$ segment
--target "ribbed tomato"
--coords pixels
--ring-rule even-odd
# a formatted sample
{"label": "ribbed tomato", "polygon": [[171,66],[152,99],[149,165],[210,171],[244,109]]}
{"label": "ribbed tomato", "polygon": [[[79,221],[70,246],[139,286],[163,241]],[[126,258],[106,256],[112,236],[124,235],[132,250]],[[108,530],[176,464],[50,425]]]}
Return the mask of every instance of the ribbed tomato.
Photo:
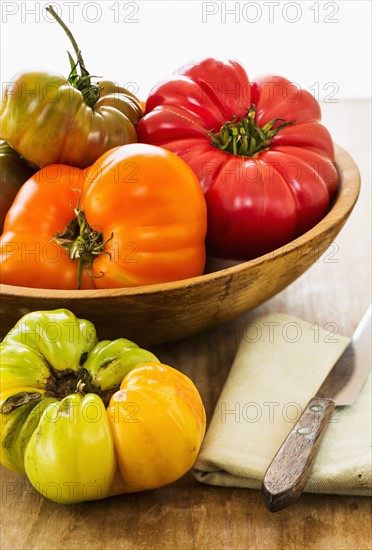
{"label": "ribbed tomato", "polygon": [[327,212],[338,187],[338,175],[334,162],[334,148],[330,134],[320,122],[321,114],[319,104],[309,92],[299,89],[287,79],[271,75],[251,83],[244,69],[238,62],[206,59],[182,67],[173,76],[154,87],[146,101],[146,113],[136,129],[140,141],[159,145],[174,152],[187,162],[197,175],[206,197],[208,213],[207,251],[213,256],[237,259],[251,259],[287,243],[315,225]]}
{"label": "ribbed tomato", "polygon": [[40,167],[55,163],[62,163],[83,168],[90,165],[105,152],[116,146],[138,142],[135,127],[142,115],[142,111],[139,101],[135,95],[115,82],[105,80],[95,83],[87,70],[80,50],[70,31],[52,7],[48,6],[46,10],[54,17],[66,32],[72,43],[77,58],[76,63],[70,55],[71,71],[68,79],[54,71],[22,71],[13,76],[4,88],[3,98],[0,107],[0,137],[6,141],[21,155],[28,161]]}
{"label": "ribbed tomato", "polygon": [[43,288],[66,289],[89,288],[112,288],[144,285],[177,280],[200,275],[203,271],[205,260],[205,239],[207,220],[205,199],[196,176],[186,163],[174,154],[159,147],[141,144],[132,144],[113,149],[102,156],[87,170],[61,165],[51,165],[36,173],[22,188],[8,213],[0,243],[1,281],[7,284]]}

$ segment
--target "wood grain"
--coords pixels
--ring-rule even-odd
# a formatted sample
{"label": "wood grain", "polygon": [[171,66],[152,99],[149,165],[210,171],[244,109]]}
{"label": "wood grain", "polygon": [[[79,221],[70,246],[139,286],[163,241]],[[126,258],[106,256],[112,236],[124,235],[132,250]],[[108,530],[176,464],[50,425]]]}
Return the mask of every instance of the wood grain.
{"label": "wood grain", "polygon": [[349,154],[337,146],[336,161],[340,176],[340,189],[331,210],[317,225],[294,241],[254,260],[188,280],[137,288],[106,290],[90,290],[70,291],[26,288],[0,284],[1,299],[0,312],[0,336],[4,337],[25,312],[43,309],[69,308],[78,318],[87,318],[95,324],[100,339],[110,339],[124,336],[143,346],[176,340],[212,327],[235,317],[255,307],[276,294],[301,275],[320,257],[333,241],[345,223],[358,197],[360,185],[358,169]]}
{"label": "wood grain", "polygon": [[265,504],[269,511],[277,512],[296,502],[300,496],[309,478],[313,464],[329,419],[335,407],[335,403],[331,399],[314,397],[307,405],[303,413],[274,457],[265,474],[262,484],[262,492]]}
{"label": "wood grain", "polygon": [[[305,494],[292,506],[276,514],[267,511],[262,501],[259,491],[213,487],[199,484],[189,475],[169,487],[146,493],[115,497],[102,502],[65,506],[59,506],[40,497],[23,478],[1,467],[1,530],[0,543],[3,550],[83,549],[102,550],[114,548],[132,550],[150,549],[209,550],[323,550],[370,550],[372,546],[371,500],[367,498],[329,495]],[[371,202],[370,129],[365,123],[370,111],[370,103],[361,101],[345,101],[331,104],[323,104],[324,122],[337,142],[349,152],[359,167],[362,178],[361,195],[348,221],[327,250],[311,268],[284,290],[260,306],[210,331],[203,330],[198,335],[180,342],[150,347],[167,363],[173,365],[192,377],[201,392],[209,418],[224,383],[246,325],[260,315],[279,310],[323,326],[331,322],[340,332],[351,337],[371,298]]]}

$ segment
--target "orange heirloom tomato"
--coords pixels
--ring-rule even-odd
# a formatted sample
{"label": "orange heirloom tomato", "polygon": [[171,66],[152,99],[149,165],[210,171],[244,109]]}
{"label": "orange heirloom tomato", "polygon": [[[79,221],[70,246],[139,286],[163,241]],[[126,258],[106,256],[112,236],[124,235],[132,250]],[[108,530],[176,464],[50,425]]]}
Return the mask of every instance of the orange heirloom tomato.
{"label": "orange heirloom tomato", "polygon": [[50,165],[39,171],[23,185],[7,215],[0,243],[1,283],[30,287],[60,289],[114,288],[152,284],[182,279],[200,275],[203,271],[205,260],[204,242],[207,224],[206,203],[197,178],[185,162],[173,153],[152,145],[130,144],[113,149],[105,153],[90,167],[84,170],[64,165]]}
{"label": "orange heirloom tomato", "polygon": [[166,365],[154,363],[145,363],[136,367],[127,374],[117,392],[112,396],[107,411],[112,430],[119,469],[126,493],[161,487],[178,479],[193,466],[205,433],[205,412],[199,393],[190,379],[175,369]]}

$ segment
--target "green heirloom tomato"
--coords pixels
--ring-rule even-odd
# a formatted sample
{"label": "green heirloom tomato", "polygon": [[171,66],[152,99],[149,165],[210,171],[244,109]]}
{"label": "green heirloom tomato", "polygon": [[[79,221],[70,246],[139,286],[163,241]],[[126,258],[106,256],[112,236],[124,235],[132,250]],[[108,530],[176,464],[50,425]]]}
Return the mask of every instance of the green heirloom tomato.
{"label": "green heirloom tomato", "polygon": [[[105,152],[117,146],[137,142],[136,125],[143,114],[139,100],[128,90],[111,81],[103,81],[93,84],[90,75],[86,69],[81,53],[71,33],[51,6],[46,10],[60,23],[72,42],[77,58],[76,64],[70,55],[71,71],[68,78],[54,72],[21,72],[15,75],[5,88],[2,104],[0,108],[0,137],[10,143],[12,147],[28,161],[40,167],[55,163],[64,164],[84,168],[91,165]],[[81,74],[77,72],[78,67]]]}
{"label": "green heirloom tomato", "polygon": [[38,426],[31,436],[26,448],[24,459],[27,476],[32,484],[43,496],[62,503],[77,502],[100,499],[108,496],[115,473],[116,465],[112,432],[103,402],[97,395],[88,394],[83,397],[79,394],[70,394],[60,402],[50,404],[44,411]]}
{"label": "green heirloom tomato", "polygon": [[0,142],[0,232],[2,232],[4,221],[7,213],[20,187],[35,173],[37,169],[32,167],[15,151],[5,142]]}
{"label": "green heirloom tomato", "polygon": [[111,433],[105,409],[114,393],[118,390],[125,375],[138,364],[145,362],[160,362],[153,354],[124,339],[98,342],[94,325],[86,320],[76,318],[69,310],[60,310],[31,312],[22,317],[0,345],[0,441],[1,463],[19,473],[28,475],[32,484],[45,496],[59,502],[74,502],[106,497],[113,478],[116,463]]}
{"label": "green heirloom tomato", "polygon": [[[10,469],[24,475],[26,474],[24,463],[24,455],[30,436],[36,428],[45,409],[52,403],[57,401],[57,399],[48,397],[40,390],[35,392],[33,388],[24,388],[24,391],[16,394],[10,391],[2,393],[2,402],[0,403],[3,413],[1,417],[2,422],[1,427],[1,442],[0,451],[1,463]],[[14,406],[16,400],[18,406]]]}

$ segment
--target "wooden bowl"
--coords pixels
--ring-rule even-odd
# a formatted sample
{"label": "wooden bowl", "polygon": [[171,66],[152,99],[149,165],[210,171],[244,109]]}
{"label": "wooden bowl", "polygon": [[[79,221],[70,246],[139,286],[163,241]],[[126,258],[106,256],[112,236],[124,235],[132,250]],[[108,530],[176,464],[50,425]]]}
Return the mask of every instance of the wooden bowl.
{"label": "wooden bowl", "polygon": [[30,311],[68,308],[78,317],[89,319],[95,324],[100,339],[128,338],[143,346],[177,340],[217,325],[257,306],[282,290],[308,269],[330,245],[348,218],[358,197],[360,186],[360,177],[357,167],[349,154],[340,147],[336,147],[336,161],[340,176],[340,188],[331,210],[317,225],[294,241],[261,257],[191,279],[162,284],[133,288],[109,290],[83,290],[69,291],[36,289],[0,284],[1,298],[0,311],[1,315],[0,334],[2,338],[11,329],[21,316]]}

